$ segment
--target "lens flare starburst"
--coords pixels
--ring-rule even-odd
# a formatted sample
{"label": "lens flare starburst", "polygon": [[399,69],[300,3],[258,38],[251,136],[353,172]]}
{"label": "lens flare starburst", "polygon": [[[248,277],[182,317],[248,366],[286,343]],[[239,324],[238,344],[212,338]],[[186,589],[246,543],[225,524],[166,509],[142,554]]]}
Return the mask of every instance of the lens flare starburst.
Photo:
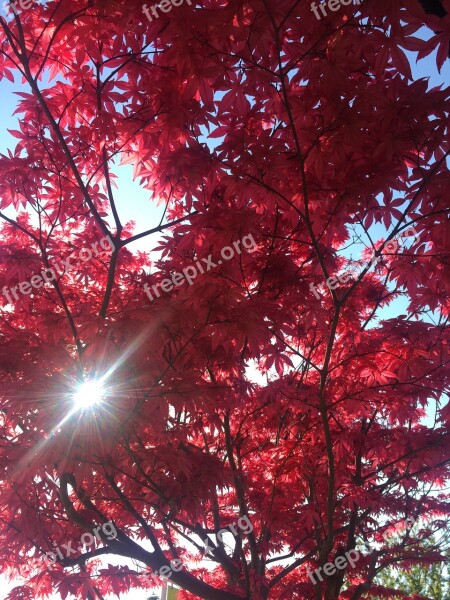
{"label": "lens flare starburst", "polygon": [[79,385],[73,396],[74,408],[76,410],[86,410],[101,404],[104,398],[105,391],[102,382],[98,380],[86,380],[79,384]]}

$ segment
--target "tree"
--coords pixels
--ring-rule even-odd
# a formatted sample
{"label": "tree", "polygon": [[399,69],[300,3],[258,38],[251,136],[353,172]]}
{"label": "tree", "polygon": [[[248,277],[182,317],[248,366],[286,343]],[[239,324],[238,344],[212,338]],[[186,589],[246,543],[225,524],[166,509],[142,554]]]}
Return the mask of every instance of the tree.
{"label": "tree", "polygon": [[[384,587],[401,590],[402,594],[396,597],[401,598],[408,594],[420,594],[434,600],[444,600],[449,597],[450,591],[450,580],[448,576],[448,570],[443,563],[435,563],[427,567],[419,564],[415,564],[411,566],[410,570],[391,569],[380,574],[380,581]],[[434,548],[437,540],[431,539],[428,544],[429,548]]]}
{"label": "tree", "polygon": [[[384,566],[442,563],[444,547],[427,543],[448,529],[449,411],[444,392],[449,385],[449,254],[448,218],[449,89],[429,89],[425,80],[413,81],[404,48],[425,55],[436,48],[439,67],[448,51],[448,16],[440,19],[443,31],[427,42],[413,36],[425,21],[433,29],[436,17],[427,16],[418,2],[382,0],[330,9],[318,20],[309,4],[295,0],[161,1],[158,15],[147,19],[138,0],[49,0],[1,18],[0,77],[23,82],[18,104],[17,145],[0,158],[2,312],[0,320],[2,504],[0,526],[0,571],[26,579],[7,599],[43,597],[52,591],[89,600],[151,584],[150,573],[167,574],[183,591],[179,597],[213,600],[361,599],[382,593],[374,578]],[[123,224],[116,193],[120,165],[132,165],[135,179],[165,211],[161,223]],[[163,233],[159,257],[133,251],[133,242]],[[94,391],[103,403],[78,411],[72,396],[82,386],[83,401]],[[125,557],[120,567],[100,561],[110,555]],[[400,537],[393,548],[383,541],[394,529]],[[407,519],[427,523],[411,534]],[[79,543],[95,532],[96,538],[88,550]],[[365,542],[375,549],[353,559]],[[207,552],[210,569],[198,561]],[[317,571],[315,585],[307,573]]]}
{"label": "tree", "polygon": [[445,574],[445,567],[441,564],[435,564],[428,568],[417,564],[412,567],[411,571],[403,571],[393,570],[385,575],[382,579],[383,586],[396,590],[401,590],[402,594],[396,597],[401,599],[407,595],[418,594],[434,600],[444,600],[449,597],[450,589]]}

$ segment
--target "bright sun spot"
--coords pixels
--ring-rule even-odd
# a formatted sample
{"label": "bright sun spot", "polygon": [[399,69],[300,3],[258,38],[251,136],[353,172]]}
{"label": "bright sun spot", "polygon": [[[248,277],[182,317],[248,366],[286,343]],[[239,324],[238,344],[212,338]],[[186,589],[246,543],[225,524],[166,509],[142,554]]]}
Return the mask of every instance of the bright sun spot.
{"label": "bright sun spot", "polygon": [[90,408],[101,403],[103,399],[104,391],[102,383],[100,381],[88,380],[79,385],[73,397],[75,405],[75,409],[83,410],[84,409]]}

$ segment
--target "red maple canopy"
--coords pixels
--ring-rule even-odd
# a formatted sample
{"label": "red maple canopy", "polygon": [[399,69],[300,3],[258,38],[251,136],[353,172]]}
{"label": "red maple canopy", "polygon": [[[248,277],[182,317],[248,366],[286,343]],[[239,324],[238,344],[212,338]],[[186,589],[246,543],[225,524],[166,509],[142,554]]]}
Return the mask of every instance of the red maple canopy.
{"label": "red maple canopy", "polygon": [[[318,18],[309,2],[293,0],[163,0],[157,5],[134,0],[21,0],[0,17],[0,77],[18,83],[16,145],[0,157],[1,287],[0,330],[1,423],[0,570],[23,581],[7,597],[11,600],[58,596],[92,600],[156,584],[142,573],[166,575],[181,589],[180,597],[213,600],[328,600],[395,596],[374,579],[383,568],[441,561],[447,529],[450,415],[445,403],[449,380],[449,88],[430,88],[425,79],[413,81],[405,49],[424,57],[437,48],[438,67],[447,58],[450,35],[450,1],[440,2],[441,16],[415,0],[366,0],[360,5],[330,0]],[[132,165],[135,180],[164,211],[162,222],[125,223],[117,196],[123,181],[121,165]],[[83,402],[95,390],[100,403],[80,410],[73,397],[83,381],[104,389],[80,388]],[[137,238],[160,251],[158,256],[135,251]],[[100,534],[88,549],[79,543],[95,530]]]}

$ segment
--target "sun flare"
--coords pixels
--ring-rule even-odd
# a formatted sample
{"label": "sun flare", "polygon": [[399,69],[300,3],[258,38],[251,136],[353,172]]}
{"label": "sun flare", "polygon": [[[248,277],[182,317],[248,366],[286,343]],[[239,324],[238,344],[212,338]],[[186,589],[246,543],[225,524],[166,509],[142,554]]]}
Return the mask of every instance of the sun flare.
{"label": "sun flare", "polygon": [[104,389],[101,381],[92,380],[88,380],[81,383],[78,387],[73,397],[75,409],[80,410],[85,410],[100,404],[102,402],[104,395]]}

